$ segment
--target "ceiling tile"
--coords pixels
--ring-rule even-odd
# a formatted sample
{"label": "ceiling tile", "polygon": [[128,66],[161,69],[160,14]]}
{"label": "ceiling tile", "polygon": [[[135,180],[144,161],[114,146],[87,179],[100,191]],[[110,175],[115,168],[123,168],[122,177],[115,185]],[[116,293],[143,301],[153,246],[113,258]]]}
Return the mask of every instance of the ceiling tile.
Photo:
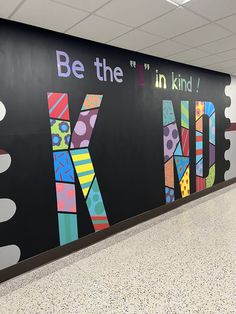
{"label": "ceiling tile", "polygon": [[[205,68],[212,71],[215,71],[226,74],[231,74],[231,70],[229,69],[224,68],[220,68],[216,66],[215,67],[211,66],[206,66]],[[235,72],[235,69],[234,70]]]}
{"label": "ceiling tile", "polygon": [[161,57],[165,57],[171,55],[172,55],[175,53],[186,50],[187,47],[182,44],[180,44],[170,40],[166,40],[168,41],[163,42],[148,48],[142,49],[141,52],[152,55]]}
{"label": "ceiling tile", "polygon": [[215,64],[222,61],[220,57],[217,55],[209,55],[211,56],[204,57],[200,59],[196,60],[192,60],[193,63],[198,66],[205,66],[213,64]]}
{"label": "ceiling tile", "polygon": [[236,49],[233,49],[225,52],[223,52],[217,55],[221,58],[222,61],[233,59],[235,59],[236,57]]}
{"label": "ceiling tile", "polygon": [[57,31],[62,32],[77,22],[86,17],[88,13],[71,8],[65,6],[57,3],[46,0],[39,0],[41,1],[33,0],[27,0],[12,17],[12,20],[19,21],[25,23]]}
{"label": "ceiling tile", "polygon": [[131,28],[115,22],[96,16],[92,15],[71,29],[69,30],[68,34],[100,42],[106,42],[112,40],[113,38],[131,30]]}
{"label": "ceiling tile", "polygon": [[166,0],[168,1],[172,1],[178,5],[183,5],[187,2],[191,0]]}
{"label": "ceiling tile", "polygon": [[167,38],[171,38],[175,36],[191,30],[198,27],[209,23],[207,20],[196,15],[181,7],[173,11],[141,27],[144,30],[154,34],[160,35]]}
{"label": "ceiling tile", "polygon": [[167,12],[176,8],[176,6],[170,3],[165,0],[123,0],[113,0],[113,1],[104,6],[104,7],[96,12],[96,14],[104,17],[108,17],[113,20],[122,23],[136,27],[145,23]]}
{"label": "ceiling tile", "polygon": [[75,8],[92,12],[96,10],[100,7],[110,1],[108,0],[71,0],[50,0],[59,3],[64,3],[62,4],[67,5]]}
{"label": "ceiling tile", "polygon": [[[200,67],[198,65],[194,64],[194,61],[187,61],[189,62],[185,62],[185,64],[193,66]],[[173,61],[175,61],[174,59]],[[204,68],[203,66],[202,68]]]}
{"label": "ceiling tile", "polygon": [[208,56],[209,54],[208,52],[202,51],[198,49],[190,49],[185,51],[169,56],[171,57],[167,58],[170,59],[174,61],[181,62],[186,62],[201,58],[202,57]]}
{"label": "ceiling tile", "polygon": [[209,69],[225,73],[231,74],[235,72],[236,72],[236,61],[234,65],[227,66],[229,65],[225,64],[227,65],[222,64],[218,63],[220,64],[211,65],[204,67]]}
{"label": "ceiling tile", "polygon": [[232,67],[224,68],[217,68],[217,71],[225,73],[230,74],[234,73],[236,70],[236,66]]}
{"label": "ceiling tile", "polygon": [[219,62],[217,65],[218,68],[221,69],[235,69],[236,71],[236,59],[232,60],[230,60],[222,62]]}
{"label": "ceiling tile", "polygon": [[228,36],[232,33],[214,24],[208,24],[208,25],[201,27],[197,29],[184,34],[176,37],[175,38],[176,41],[194,47],[202,45],[215,40],[223,38]]}
{"label": "ceiling tile", "polygon": [[217,53],[225,51],[236,48],[236,35],[233,35],[226,38],[215,41],[201,46],[201,50],[212,53]]}
{"label": "ceiling tile", "polygon": [[203,16],[213,21],[233,14],[236,14],[236,1],[234,0],[193,0],[185,4],[185,8],[186,7]]}
{"label": "ceiling tile", "polygon": [[0,17],[3,18],[8,18],[10,15],[14,10],[21,2],[21,0],[13,0],[9,1],[9,0],[8,1],[4,0],[0,0]]}
{"label": "ceiling tile", "polygon": [[218,24],[226,28],[235,33],[236,31],[236,15],[232,15],[232,16],[225,18],[219,21],[217,21],[217,25]]}
{"label": "ceiling tile", "polygon": [[145,32],[138,30],[134,30],[120,37],[109,42],[109,44],[123,48],[129,49],[132,50],[139,50],[164,40],[162,37],[149,34]]}
{"label": "ceiling tile", "polygon": [[215,65],[209,65],[204,68],[206,68],[210,70],[222,72],[225,72],[221,70],[223,69],[219,69],[219,66],[216,65],[218,64],[213,64]]}

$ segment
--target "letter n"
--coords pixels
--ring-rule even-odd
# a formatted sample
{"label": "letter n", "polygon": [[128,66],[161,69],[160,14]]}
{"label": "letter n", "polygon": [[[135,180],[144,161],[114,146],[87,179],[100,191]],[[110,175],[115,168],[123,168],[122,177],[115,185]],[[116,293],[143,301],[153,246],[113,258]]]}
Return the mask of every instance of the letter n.
{"label": "letter n", "polygon": [[[214,184],[215,180],[215,108],[213,103],[207,102],[197,101],[195,104],[195,109],[196,131],[196,191],[203,190],[210,187]],[[208,117],[209,125],[209,157],[208,170],[209,168],[208,176],[204,178],[203,169],[203,162],[204,158],[203,147],[203,135],[204,131],[203,124],[203,117],[204,115]]]}
{"label": "letter n", "polygon": [[168,100],[163,100],[163,133],[164,153],[164,157],[165,189],[165,193],[166,203],[170,203],[175,200],[174,165],[176,166],[181,193],[182,197],[190,196],[190,178],[189,155],[189,101],[181,101],[181,141],[180,138],[179,131],[177,125],[173,107],[172,101]]}

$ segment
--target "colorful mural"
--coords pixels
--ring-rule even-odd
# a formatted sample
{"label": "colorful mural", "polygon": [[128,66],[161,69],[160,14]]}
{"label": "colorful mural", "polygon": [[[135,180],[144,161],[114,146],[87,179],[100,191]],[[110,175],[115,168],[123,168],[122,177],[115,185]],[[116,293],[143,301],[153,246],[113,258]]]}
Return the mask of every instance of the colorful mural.
{"label": "colorful mural", "polygon": [[164,154],[164,159],[165,163],[164,167],[165,175],[165,185],[166,203],[172,203],[175,199],[175,195],[174,190],[175,186],[174,179],[174,164],[176,167],[182,198],[190,195],[190,170],[189,163],[190,165],[189,150],[189,101],[181,101],[181,141],[179,134],[173,106],[172,101],[163,100],[163,132]]}
{"label": "colorful mural", "polygon": [[234,96],[235,80],[227,75],[101,44],[10,21],[0,20],[1,64],[0,89],[0,268],[5,268],[57,247],[76,241],[95,232],[99,232],[129,218],[155,208],[157,214],[162,212],[162,206],[235,176],[234,157]]}
{"label": "colorful mural", "polygon": [[[214,184],[215,178],[215,170],[216,172],[215,163],[215,147],[216,143],[215,132],[215,108],[213,103],[209,102],[196,102],[195,112],[196,124],[196,191],[203,190],[210,187]],[[203,138],[204,126],[203,118],[205,114],[208,118],[209,124],[209,155],[208,172],[208,176],[204,177],[203,171],[204,165]]]}
{"label": "colorful mural", "polygon": [[66,93],[47,93],[51,132],[52,145],[56,186],[57,206],[59,227],[60,245],[74,241],[78,239],[78,234],[77,213],[79,216],[79,208],[77,207],[75,193],[76,186],[75,181],[75,173],[82,189],[95,232],[109,227],[109,224],[103,202],[90,154],[88,149],[93,130],[95,125],[102,99],[102,95],[86,95],[79,116],[71,135],[71,131],[68,98]]}

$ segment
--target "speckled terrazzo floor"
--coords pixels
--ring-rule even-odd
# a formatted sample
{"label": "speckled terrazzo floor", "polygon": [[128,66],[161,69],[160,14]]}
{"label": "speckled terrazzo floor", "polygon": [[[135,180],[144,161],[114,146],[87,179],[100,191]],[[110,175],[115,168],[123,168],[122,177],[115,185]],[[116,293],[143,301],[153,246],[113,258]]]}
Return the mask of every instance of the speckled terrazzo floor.
{"label": "speckled terrazzo floor", "polygon": [[236,184],[181,207],[173,211],[132,228],[88,248],[13,279],[0,285],[0,313],[71,313],[75,314],[116,313],[148,314],[157,313],[213,313],[236,313]]}

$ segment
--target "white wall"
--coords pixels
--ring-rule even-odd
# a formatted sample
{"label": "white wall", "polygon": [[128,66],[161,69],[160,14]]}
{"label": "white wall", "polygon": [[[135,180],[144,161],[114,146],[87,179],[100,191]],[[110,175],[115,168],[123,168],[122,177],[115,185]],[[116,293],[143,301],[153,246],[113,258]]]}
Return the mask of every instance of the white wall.
{"label": "white wall", "polygon": [[[225,138],[230,140],[230,149],[225,152],[225,159],[230,161],[230,168],[225,174],[225,180],[232,179],[230,178],[236,177],[236,131],[230,131],[226,132],[225,133]],[[231,84],[225,88],[225,94],[231,98],[231,103],[230,107],[226,108],[225,112],[225,116],[231,120],[231,123],[236,123],[236,78],[235,76],[231,76]]]}

